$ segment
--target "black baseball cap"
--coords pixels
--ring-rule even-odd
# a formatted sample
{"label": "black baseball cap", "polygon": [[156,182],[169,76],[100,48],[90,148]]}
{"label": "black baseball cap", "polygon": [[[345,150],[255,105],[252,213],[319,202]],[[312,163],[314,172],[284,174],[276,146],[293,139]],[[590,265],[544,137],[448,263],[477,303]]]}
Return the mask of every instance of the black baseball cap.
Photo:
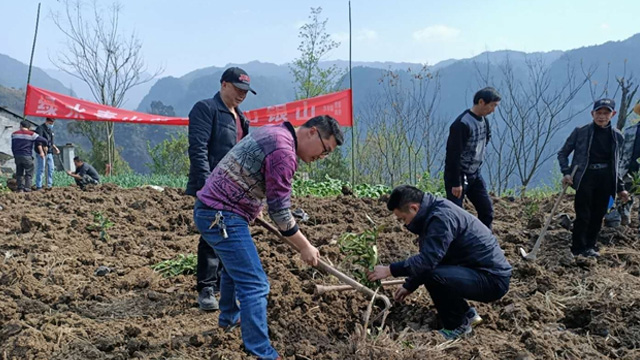
{"label": "black baseball cap", "polygon": [[251,91],[255,95],[257,92],[250,87],[250,78],[246,72],[242,69],[238,67],[232,67],[225,70],[221,77],[220,82],[227,82],[231,83],[236,87],[242,90]]}
{"label": "black baseball cap", "polygon": [[605,107],[609,109],[612,113],[615,109],[615,101],[612,99],[607,98],[603,98],[603,99],[598,100],[594,103],[593,110],[594,111],[596,111],[601,108]]}

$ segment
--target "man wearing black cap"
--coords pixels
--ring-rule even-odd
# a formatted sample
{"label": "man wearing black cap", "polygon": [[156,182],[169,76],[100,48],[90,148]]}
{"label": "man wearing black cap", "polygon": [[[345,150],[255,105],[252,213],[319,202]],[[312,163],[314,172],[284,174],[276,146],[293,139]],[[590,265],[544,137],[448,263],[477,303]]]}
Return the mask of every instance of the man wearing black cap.
{"label": "man wearing black cap", "polygon": [[[614,100],[605,98],[595,102],[591,114],[593,118],[593,122],[573,130],[558,154],[558,159],[563,176],[562,182],[570,184],[576,190],[575,203],[576,218],[573,225],[572,245],[571,250],[573,254],[592,257],[599,257],[596,240],[601,228],[603,219],[608,207],[610,197],[615,195],[617,191],[623,203],[628,201],[629,195],[624,189],[624,184],[618,170],[623,141],[623,137],[620,131],[611,124],[611,120],[616,113]],[[574,177],[570,176],[575,165],[578,167]],[[573,157],[570,167],[568,157],[573,151]]]}
{"label": "man wearing black cap", "polygon": [[[207,178],[218,163],[236,143],[248,134],[249,123],[238,107],[244,100],[248,92],[257,93],[250,87],[250,78],[245,71],[237,67],[232,67],[225,70],[220,79],[221,86],[219,91],[211,98],[202,100],[196,103],[190,112],[188,130],[190,168],[186,194],[193,196],[203,187]],[[219,289],[221,264],[213,249],[200,237],[198,246],[197,289],[199,293],[198,302],[200,309],[207,311],[218,310],[218,303],[214,295]]]}

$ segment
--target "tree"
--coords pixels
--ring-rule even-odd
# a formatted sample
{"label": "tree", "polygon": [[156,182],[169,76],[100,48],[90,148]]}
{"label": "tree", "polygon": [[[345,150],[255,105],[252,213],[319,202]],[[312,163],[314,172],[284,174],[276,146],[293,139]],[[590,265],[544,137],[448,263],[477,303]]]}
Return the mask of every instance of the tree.
{"label": "tree", "polygon": [[364,130],[364,143],[358,147],[359,173],[361,177],[392,186],[405,182],[416,184],[425,172],[431,177],[441,168],[444,142],[447,128],[444,118],[434,115],[439,98],[440,86],[439,74],[431,72],[425,65],[418,72],[409,69],[405,72],[385,71],[380,80],[382,88],[381,94],[372,96],[364,110],[360,125]]}
{"label": "tree", "polygon": [[181,131],[175,135],[171,135],[170,139],[166,139],[160,143],[153,147],[147,142],[148,151],[153,162],[147,164],[153,174],[183,176],[188,174],[190,163],[188,155],[188,136],[186,131]]}
{"label": "tree", "polygon": [[633,100],[637,91],[639,86],[636,84],[634,88],[634,83],[633,76],[631,75],[626,78],[624,76],[615,78],[621,91],[621,99],[619,108],[618,113],[617,127],[620,131],[625,127],[628,116],[632,113],[633,109]]}
{"label": "tree", "polygon": [[[311,8],[311,13],[309,17],[309,22],[300,27],[299,36],[301,40],[298,48],[300,55],[289,67],[294,77],[296,99],[305,99],[329,93],[335,89],[340,72],[335,65],[327,68],[321,68],[320,61],[332,50],[341,45],[332,39],[326,31],[326,25],[329,19],[319,20],[323,8]],[[311,178],[315,180],[324,180],[326,176],[343,180],[347,180],[349,175],[345,153],[339,148],[321,162],[309,164],[301,164],[300,168],[305,172],[309,173]]]}
{"label": "tree", "polygon": [[[120,108],[124,100],[126,93],[134,86],[150,81],[159,74],[160,70],[151,75],[145,75],[146,69],[141,53],[142,45],[135,33],[125,36],[121,35],[119,28],[120,5],[113,3],[105,10],[99,7],[96,1],[93,2],[93,16],[87,21],[81,0],[65,0],[65,14],[52,14],[53,21],[68,39],[66,49],[60,53],[57,59],[52,61],[59,69],[85,82],[89,87],[97,103]],[[70,131],[87,137],[92,145],[93,159],[104,159],[95,164],[106,163],[105,167],[113,166],[113,172],[122,171],[121,165],[126,163],[119,156],[115,143],[114,130],[115,122],[93,122],[77,121],[70,126]]]}
{"label": "tree", "polygon": [[329,19],[319,20],[322,11],[322,7],[314,8],[312,6],[309,18],[310,22],[303,25],[300,28],[298,37],[302,40],[297,48],[300,52],[300,57],[296,58],[290,66],[290,69],[294,77],[296,95],[296,99],[304,99],[317,96],[331,92],[335,85],[336,81],[341,75],[338,69],[335,65],[324,68],[320,67],[320,62],[330,51],[339,47],[340,43],[332,40],[330,35],[326,31],[326,25]]}
{"label": "tree", "polygon": [[152,101],[148,110],[148,113],[153,114],[171,117],[175,117],[176,115],[173,106],[169,105],[164,105],[162,101]]}
{"label": "tree", "polygon": [[569,59],[565,58],[565,74],[563,78],[551,74],[551,67],[545,63],[541,57],[526,57],[524,71],[517,71],[509,57],[498,66],[502,81],[497,85],[503,97],[497,112],[508,135],[506,139],[509,143],[508,148],[515,158],[515,175],[520,183],[520,195],[525,196],[526,190],[532,179],[542,165],[555,155],[555,149],[550,151],[549,146],[556,133],[586,108],[579,109],[569,106],[578,93],[588,81],[588,77],[578,78],[574,67]]}

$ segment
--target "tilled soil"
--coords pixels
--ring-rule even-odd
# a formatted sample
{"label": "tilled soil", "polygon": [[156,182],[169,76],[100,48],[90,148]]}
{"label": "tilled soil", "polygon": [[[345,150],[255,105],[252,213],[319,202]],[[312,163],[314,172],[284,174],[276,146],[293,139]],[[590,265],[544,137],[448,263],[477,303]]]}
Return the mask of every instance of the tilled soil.
{"label": "tilled soil", "polygon": [[[193,198],[184,195],[182,190],[169,188],[161,192],[150,188],[122,189],[108,184],[83,191],[73,188],[57,188],[43,192],[0,195],[0,329],[0,358],[5,359],[245,359],[239,330],[226,333],[217,327],[217,313],[204,313],[197,308],[194,275],[164,279],[149,266],[183,253],[196,253],[198,238],[192,219]],[[640,256],[636,218],[630,227],[602,230],[601,257],[597,260],[569,256],[570,231],[553,222],[537,262],[526,262],[519,257],[518,247],[530,250],[555,199],[551,198],[542,201],[494,198],[496,218],[494,231],[514,268],[510,292],[501,300],[491,304],[473,303],[485,320],[468,339],[446,343],[434,330],[440,326],[427,292],[422,287],[403,304],[395,304],[382,330],[376,321],[363,332],[363,318],[370,301],[356,292],[314,294],[315,284],[337,284],[337,280],[305,266],[289,248],[265,230],[255,225],[251,229],[271,285],[268,307],[270,333],[274,346],[287,359],[640,359]],[[378,246],[384,263],[404,258],[417,250],[413,235],[402,228],[380,200],[342,196],[326,199],[294,198],[294,205],[305,210],[311,218],[300,228],[328,260],[339,266],[341,259],[336,242],[341,233],[369,228],[366,214],[383,227]],[[94,227],[94,212],[99,212],[115,224],[102,235]],[[573,216],[571,196],[561,204],[561,211]],[[102,277],[94,273],[102,265],[112,270]],[[391,297],[393,286],[383,291]],[[375,307],[371,319],[380,311]]]}

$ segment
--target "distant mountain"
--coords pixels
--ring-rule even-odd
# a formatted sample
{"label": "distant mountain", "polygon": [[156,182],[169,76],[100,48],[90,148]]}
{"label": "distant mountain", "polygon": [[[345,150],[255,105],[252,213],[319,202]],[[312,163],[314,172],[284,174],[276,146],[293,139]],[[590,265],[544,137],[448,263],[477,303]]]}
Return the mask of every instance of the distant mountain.
{"label": "distant mountain", "polygon": [[[640,33],[622,41],[617,41],[565,51],[530,53],[507,50],[483,53],[468,59],[450,59],[428,66],[428,70],[440,78],[436,116],[452,120],[465,109],[471,106],[471,96],[480,87],[479,70],[490,73],[493,84],[507,97],[507,90],[498,86],[504,78],[500,66],[508,59],[513,66],[515,78],[528,82],[527,62],[531,60],[541,60],[548,65],[551,73],[552,83],[548,91],[552,91],[567,74],[567,60],[577,69],[578,77],[582,76],[581,65],[585,71],[593,71],[591,82],[579,92],[569,107],[573,109],[586,109],[580,114],[551,141],[550,151],[556,150],[574,127],[591,121],[588,108],[594,97],[603,93],[605,83],[609,86],[609,95],[619,101],[619,92],[615,93],[616,76],[640,73],[640,58],[632,55],[640,53]],[[219,89],[219,80],[222,73],[228,66],[240,66],[250,74],[253,86],[259,93],[255,96],[251,93],[241,107],[246,110],[292,101],[295,96],[293,80],[288,63],[280,65],[256,61],[243,64],[229,64],[223,67],[212,66],[192,71],[180,77],[164,77],[149,85],[149,89],[136,107],[138,111],[148,112],[152,101],[161,101],[165,105],[172,105],[177,116],[187,116],[193,105],[199,100],[213,96]],[[408,86],[409,80],[423,65],[418,63],[362,62],[355,61],[353,65],[354,113],[360,131],[366,129],[368,105],[385,94],[381,80],[387,70],[393,70],[404,85]],[[146,149],[147,141],[153,146],[181,128],[152,125],[120,125],[116,126],[116,142],[123,150],[123,155],[135,171],[144,172],[149,159]],[[0,84],[10,88],[23,86],[26,78],[26,66],[6,56],[0,55]],[[71,91],[37,68],[34,72],[34,83],[51,90],[67,93]],[[0,107],[3,101],[10,102],[21,107],[19,95],[6,90],[0,92]],[[345,70],[348,65],[347,61],[338,60],[321,63],[323,67],[334,66]],[[86,148],[86,143],[64,133],[65,129],[61,127],[58,131],[64,139],[78,141]],[[549,161],[540,174],[547,174],[555,166],[555,161]],[[348,75],[339,82],[339,88],[349,87]],[[493,127],[503,126],[495,115],[490,118]],[[82,94],[81,86],[69,82],[72,90]],[[42,85],[45,80],[51,81],[51,85]],[[398,91],[409,91],[409,87]]]}
{"label": "distant mountain", "polygon": [[[25,89],[29,70],[28,65],[21,62],[6,55],[0,54],[0,85],[10,88]],[[66,87],[59,81],[53,78],[40,68],[34,66],[32,69],[31,82],[34,86],[45,88],[52,91],[67,94],[75,94]]]}
{"label": "distant mountain", "polygon": [[[96,101],[88,85],[84,81],[61,70],[57,69],[45,69],[45,72],[55,79],[59,81],[77,94],[77,97],[83,99],[91,101]],[[125,101],[122,108],[129,110],[135,110],[141,101],[158,79],[154,79],[150,81],[131,88],[126,95]],[[142,77],[149,76],[145,72]]]}

